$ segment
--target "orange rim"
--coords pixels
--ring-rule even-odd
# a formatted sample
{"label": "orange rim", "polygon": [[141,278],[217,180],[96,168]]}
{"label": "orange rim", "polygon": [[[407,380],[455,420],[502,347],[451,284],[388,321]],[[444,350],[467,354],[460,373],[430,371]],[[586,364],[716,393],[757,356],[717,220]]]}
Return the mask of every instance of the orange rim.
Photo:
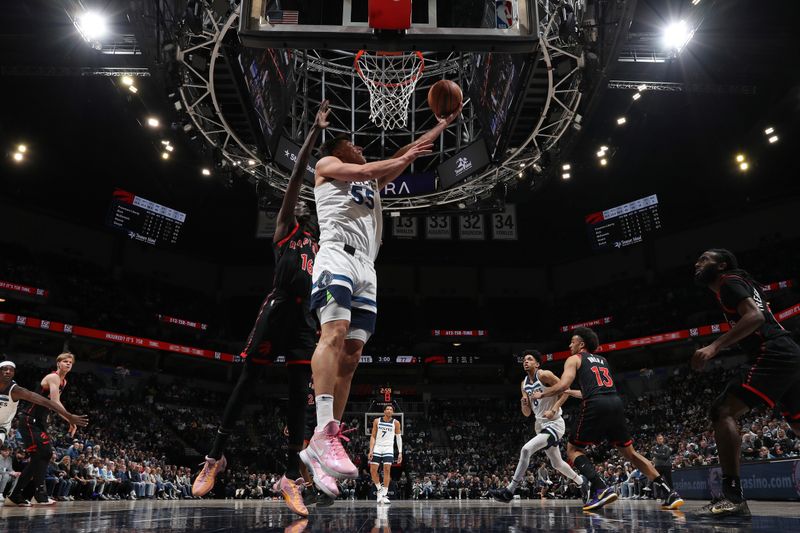
{"label": "orange rim", "polygon": [[[369,51],[362,49],[355,55],[354,66],[361,79],[375,86],[396,87],[404,86],[416,82],[419,78],[424,70],[424,57],[421,51],[414,51],[413,53],[418,57],[420,64],[418,71],[406,80],[395,83],[384,83],[377,81],[371,79],[364,74],[360,66],[359,61],[362,56]],[[378,51],[374,53],[379,56],[397,57],[406,54],[403,52]]]}

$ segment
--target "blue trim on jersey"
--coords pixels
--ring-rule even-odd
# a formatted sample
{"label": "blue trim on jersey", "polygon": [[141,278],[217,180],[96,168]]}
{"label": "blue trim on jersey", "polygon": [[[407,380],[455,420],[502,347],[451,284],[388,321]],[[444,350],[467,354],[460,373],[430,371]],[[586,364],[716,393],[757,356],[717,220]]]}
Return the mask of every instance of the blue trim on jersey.
{"label": "blue trim on jersey", "polygon": [[332,277],[333,280],[344,281],[350,284],[351,288],[354,287],[354,283],[353,283],[352,279],[347,276],[338,274],[333,274]]}
{"label": "blue trim on jersey", "polygon": [[377,314],[373,312],[358,308],[353,308],[351,311],[351,318],[350,327],[356,329],[363,329],[371,334],[375,332]]}
{"label": "blue trim on jersey", "polygon": [[337,304],[347,309],[351,309],[351,291],[346,287],[339,285],[330,285],[325,289],[312,293],[309,304],[311,310],[313,310],[324,307],[329,303],[327,295],[330,294]]}
{"label": "blue trim on jersey", "polygon": [[377,302],[374,300],[365,297],[359,296],[353,296],[352,299],[353,301],[367,304],[373,306],[377,308]]}

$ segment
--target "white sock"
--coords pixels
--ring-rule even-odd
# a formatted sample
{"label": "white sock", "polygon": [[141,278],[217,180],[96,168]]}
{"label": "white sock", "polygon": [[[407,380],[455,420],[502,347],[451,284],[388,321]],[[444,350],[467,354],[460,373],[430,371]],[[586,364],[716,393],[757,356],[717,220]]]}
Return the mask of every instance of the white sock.
{"label": "white sock", "polygon": [[375,483],[376,488],[378,491],[379,493],[382,489],[382,485],[379,483]]}
{"label": "white sock", "polygon": [[334,396],[327,394],[322,394],[315,397],[316,404],[317,424],[315,431],[320,433],[329,422],[334,420],[333,415],[333,408]]}

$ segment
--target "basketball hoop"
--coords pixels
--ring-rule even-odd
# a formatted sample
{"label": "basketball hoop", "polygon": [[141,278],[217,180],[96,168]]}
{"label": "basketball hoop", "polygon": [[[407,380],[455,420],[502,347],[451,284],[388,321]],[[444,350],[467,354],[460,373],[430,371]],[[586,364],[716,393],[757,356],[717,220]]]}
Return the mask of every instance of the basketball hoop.
{"label": "basketball hoop", "polygon": [[355,57],[354,65],[359,77],[365,82],[370,94],[370,121],[385,129],[405,128],[408,116],[408,108],[411,96],[424,70],[424,58],[422,53],[418,51],[408,53],[400,52],[370,52],[366,50],[360,50]]}

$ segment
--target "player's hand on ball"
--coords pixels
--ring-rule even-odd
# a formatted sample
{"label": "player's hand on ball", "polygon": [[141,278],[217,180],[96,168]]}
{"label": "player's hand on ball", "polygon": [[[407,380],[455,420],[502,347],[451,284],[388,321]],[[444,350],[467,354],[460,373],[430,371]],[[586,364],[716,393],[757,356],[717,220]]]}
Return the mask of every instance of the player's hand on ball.
{"label": "player's hand on ball", "polygon": [[437,117],[437,119],[440,123],[444,123],[448,125],[454,121],[461,113],[463,108],[463,101],[454,112],[449,115],[444,117]]}
{"label": "player's hand on ball", "polygon": [[706,367],[707,362],[718,354],[718,350],[714,344],[712,344],[703,348],[696,350],[692,358],[691,364],[694,370],[701,370]]}

